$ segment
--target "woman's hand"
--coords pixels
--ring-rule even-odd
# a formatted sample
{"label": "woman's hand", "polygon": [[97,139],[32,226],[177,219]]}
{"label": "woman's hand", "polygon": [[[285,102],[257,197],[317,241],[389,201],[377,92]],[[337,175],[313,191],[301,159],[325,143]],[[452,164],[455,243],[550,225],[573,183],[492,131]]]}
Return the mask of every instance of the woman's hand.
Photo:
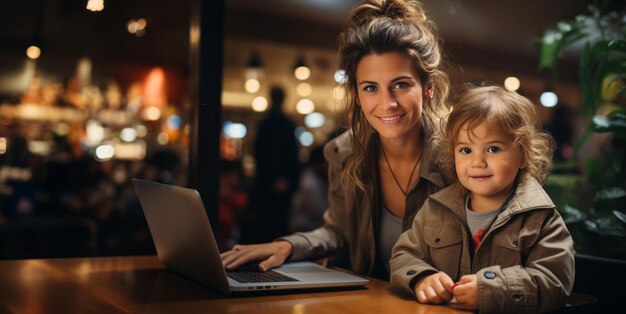
{"label": "woman's hand", "polygon": [[266,271],[272,268],[282,265],[287,258],[291,255],[293,248],[292,244],[290,242],[282,240],[272,242],[263,244],[245,245],[235,245],[232,250],[222,253],[221,254],[221,260],[227,270],[231,270],[248,263],[255,261],[261,261],[258,268],[262,271]]}
{"label": "woman's hand", "polygon": [[452,299],[452,286],[454,283],[452,279],[444,272],[439,272],[425,277],[418,281],[415,287],[415,292],[417,299],[420,303],[429,303],[440,304],[448,302]]}
{"label": "woman's hand", "polygon": [[453,292],[456,302],[450,305],[456,308],[467,310],[478,310],[478,297],[477,278],[475,274],[471,275],[466,275],[461,277],[458,283],[454,286]]}

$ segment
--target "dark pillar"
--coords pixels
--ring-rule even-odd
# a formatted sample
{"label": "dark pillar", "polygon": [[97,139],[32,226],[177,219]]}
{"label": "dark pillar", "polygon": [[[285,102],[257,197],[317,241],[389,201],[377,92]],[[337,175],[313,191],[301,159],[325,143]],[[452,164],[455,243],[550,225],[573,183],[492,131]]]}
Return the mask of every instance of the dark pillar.
{"label": "dark pillar", "polygon": [[218,214],[219,164],[220,157],[219,148],[219,141],[221,130],[221,103],[223,60],[224,30],[224,6],[225,0],[213,0],[209,1],[193,0],[191,16],[190,39],[191,62],[190,101],[192,108],[189,159],[189,185],[200,192],[214,233],[217,233],[219,218]]}

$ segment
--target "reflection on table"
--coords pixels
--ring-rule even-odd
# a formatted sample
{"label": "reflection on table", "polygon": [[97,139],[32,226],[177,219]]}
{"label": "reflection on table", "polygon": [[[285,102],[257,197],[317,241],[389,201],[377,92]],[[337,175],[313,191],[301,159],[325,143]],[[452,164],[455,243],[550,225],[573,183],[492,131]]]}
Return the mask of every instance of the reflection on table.
{"label": "reflection on table", "polygon": [[221,313],[291,313],[295,314],[318,313],[466,313],[446,306],[423,305],[410,298],[394,294],[386,282],[370,278],[370,283],[364,288],[344,290],[329,290],[321,289],[296,292],[267,292],[226,296],[172,273],[164,268],[156,256],[15,260],[0,261],[0,312],[5,313],[182,313],[200,312]]}

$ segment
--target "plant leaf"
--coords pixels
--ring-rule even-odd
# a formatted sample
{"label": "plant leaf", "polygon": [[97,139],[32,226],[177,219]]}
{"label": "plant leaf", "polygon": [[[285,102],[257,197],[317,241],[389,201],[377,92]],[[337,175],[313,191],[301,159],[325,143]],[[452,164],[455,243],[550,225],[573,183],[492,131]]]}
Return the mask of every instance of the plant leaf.
{"label": "plant leaf", "polygon": [[626,197],[626,190],[618,187],[612,187],[614,188],[605,189],[600,191],[596,193],[596,199],[602,200],[607,199],[616,199],[624,197]]}
{"label": "plant leaf", "polygon": [[581,211],[573,207],[566,204],[560,210],[560,211],[563,215],[565,223],[567,224],[571,224],[576,223],[582,221],[586,219],[586,215]]}
{"label": "plant leaf", "polygon": [[602,235],[622,237],[626,237],[626,230],[625,225],[620,222],[614,215],[602,217],[594,220],[586,220],[584,223],[585,227],[590,231],[595,232]]}
{"label": "plant leaf", "polygon": [[594,131],[599,133],[610,132],[626,132],[626,113],[621,109],[616,109],[608,114],[606,117],[597,115],[593,117],[592,122],[593,120],[592,127]]}
{"label": "plant leaf", "polygon": [[615,210],[612,211],[615,216],[621,221],[625,223],[626,223],[626,214],[623,214],[622,212]]}
{"label": "plant leaf", "polygon": [[591,67],[592,59],[592,49],[590,43],[587,42],[584,46],[581,53],[579,63],[579,74],[581,86],[582,98],[582,108],[583,113],[589,116],[594,114],[596,110],[596,106],[593,94],[593,80]]}

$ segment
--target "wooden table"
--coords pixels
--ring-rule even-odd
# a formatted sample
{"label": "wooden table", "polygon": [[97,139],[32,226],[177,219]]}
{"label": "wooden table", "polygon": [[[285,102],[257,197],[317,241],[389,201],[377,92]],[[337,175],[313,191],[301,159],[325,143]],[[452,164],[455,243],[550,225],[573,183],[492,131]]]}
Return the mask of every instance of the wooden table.
{"label": "wooden table", "polygon": [[412,313],[468,313],[445,306],[425,305],[417,303],[414,299],[402,297],[391,292],[387,282],[374,279],[364,288],[345,290],[314,290],[296,293],[276,292],[230,296],[226,296],[167,271],[155,256],[14,260],[0,261],[0,313],[201,313],[266,313],[276,314],[285,313],[298,314],[321,313]]}

